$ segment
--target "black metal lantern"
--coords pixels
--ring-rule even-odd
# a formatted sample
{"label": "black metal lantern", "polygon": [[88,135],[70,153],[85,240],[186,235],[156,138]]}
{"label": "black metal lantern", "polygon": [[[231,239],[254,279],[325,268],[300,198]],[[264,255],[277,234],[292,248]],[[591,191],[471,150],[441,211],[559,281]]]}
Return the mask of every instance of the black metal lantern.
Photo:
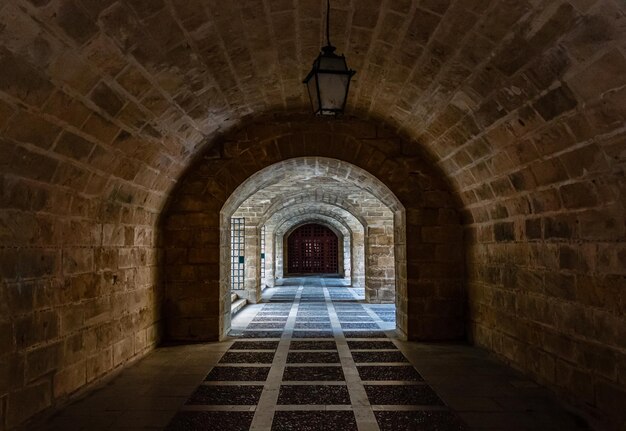
{"label": "black metal lantern", "polygon": [[336,48],[330,43],[329,30],[329,21],[330,7],[329,0],[327,0],[327,45],[321,49],[321,53],[314,62],[312,69],[303,82],[307,87],[313,110],[315,114],[322,115],[337,115],[343,113],[348,95],[350,81],[352,77],[356,72],[348,68],[345,57],[335,54]]}

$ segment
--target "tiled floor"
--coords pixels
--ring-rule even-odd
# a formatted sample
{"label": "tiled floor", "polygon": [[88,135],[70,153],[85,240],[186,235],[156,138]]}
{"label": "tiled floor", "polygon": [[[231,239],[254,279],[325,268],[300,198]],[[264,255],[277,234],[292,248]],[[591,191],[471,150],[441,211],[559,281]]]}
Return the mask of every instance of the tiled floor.
{"label": "tiled floor", "polygon": [[337,279],[302,278],[266,291],[263,297],[268,301],[247,307],[233,320],[232,340],[227,342],[161,348],[101,388],[58,413],[42,426],[30,429],[69,430],[165,429],[169,431],[188,430],[426,430],[439,431],[462,430],[584,430],[581,421],[561,408],[549,392],[489,357],[485,352],[468,346],[403,342],[394,338],[395,318],[393,305],[364,304],[363,291],[346,287]]}

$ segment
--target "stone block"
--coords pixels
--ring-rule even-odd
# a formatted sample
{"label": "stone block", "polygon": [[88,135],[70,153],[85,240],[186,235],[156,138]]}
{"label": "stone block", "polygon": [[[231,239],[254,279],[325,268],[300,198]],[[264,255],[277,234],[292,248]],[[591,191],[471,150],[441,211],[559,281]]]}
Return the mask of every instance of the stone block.
{"label": "stone block", "polygon": [[125,228],[124,226],[109,224],[104,224],[102,227],[102,245],[106,247],[112,247],[117,246],[121,247],[125,245]]}
{"label": "stone block", "polygon": [[602,208],[601,209],[584,211],[578,214],[577,218],[580,225],[580,234],[581,238],[593,240],[613,240],[624,237],[626,227],[623,222],[623,210],[616,206]]}
{"label": "stone block", "polygon": [[56,12],[56,21],[63,31],[80,45],[81,45],[87,41],[97,33],[97,29],[95,24],[85,12],[73,2],[61,3],[61,5]]}
{"label": "stone block", "polygon": [[7,399],[6,410],[6,424],[9,429],[13,428],[20,424],[37,413],[49,407],[52,402],[52,397],[50,381],[46,380],[34,384],[14,392],[10,393]]}
{"label": "stone block", "polygon": [[86,365],[84,361],[65,368],[57,372],[54,376],[53,380],[54,384],[53,389],[53,393],[55,398],[63,397],[74,392],[81,387],[85,385],[86,381]]}
{"label": "stone block", "polygon": [[90,248],[67,248],[63,250],[63,271],[66,275],[86,273],[94,270],[94,251]]}
{"label": "stone block", "polygon": [[497,223],[493,225],[494,233],[494,237],[496,242],[512,241],[515,240],[515,235],[514,224],[511,222],[500,222],[502,223]]}
{"label": "stone block", "polygon": [[115,117],[120,111],[124,105],[124,101],[110,86],[103,82],[100,82],[93,90],[91,94],[91,100],[99,107],[110,116]]}
{"label": "stone block", "polygon": [[13,325],[11,322],[0,322],[0,352],[3,352],[3,354],[10,354],[14,352],[16,347],[15,336]]}
{"label": "stone block", "polygon": [[74,98],[61,90],[57,90],[47,101],[45,105],[44,110],[46,113],[55,117],[70,125],[79,129],[92,112],[80,101],[75,99]]}
{"label": "stone block", "polygon": [[35,115],[26,111],[22,111],[18,115],[14,116],[10,124],[5,133],[5,136],[18,142],[28,143],[44,149],[49,149],[55,141],[61,129],[58,125],[50,122],[40,116]]}
{"label": "stone block", "polygon": [[60,137],[53,151],[78,161],[86,161],[94,148],[95,144],[76,134],[65,131]]}
{"label": "stone block", "polygon": [[147,332],[145,329],[139,331],[135,334],[134,345],[134,355],[138,355],[144,352],[144,351],[148,346]]}
{"label": "stone block", "polygon": [[28,348],[38,343],[51,340],[57,337],[59,332],[59,319],[57,313],[53,311],[43,311],[34,313],[18,319],[15,323],[16,341],[18,349]]}
{"label": "stone block", "polygon": [[34,307],[34,287],[33,283],[21,282],[23,283],[9,284],[5,285],[5,294],[8,310],[7,315],[21,315],[32,311]]}
{"label": "stone block", "polygon": [[0,386],[3,394],[23,387],[25,383],[25,355],[22,353],[7,353],[0,355]]}
{"label": "stone block", "polygon": [[8,281],[16,278],[18,274],[18,270],[19,258],[18,254],[11,250],[0,250],[0,274],[4,280]]}
{"label": "stone block", "polygon": [[574,92],[579,96],[581,100],[588,101],[600,97],[606,92],[610,90],[626,84],[626,79],[623,72],[626,70],[626,59],[622,53],[617,49],[612,49],[599,58],[582,71],[567,79],[568,83]]}
{"label": "stone block", "polygon": [[432,227],[426,227],[422,227],[421,232],[422,241],[426,243],[451,243],[460,242],[463,234],[461,226]]}
{"label": "stone block", "polygon": [[60,334],[61,336],[70,334],[79,330],[83,327],[84,323],[84,310],[82,304],[71,304],[59,310],[60,320]]}
{"label": "stone block", "polygon": [[110,320],[111,312],[110,297],[101,297],[84,302],[83,306],[84,308],[84,312],[85,326],[97,325]]}
{"label": "stone block", "polygon": [[86,381],[91,382],[103,375],[112,369],[113,365],[112,354],[113,348],[107,348],[100,351],[95,355],[87,358],[86,363]]}
{"label": "stone block", "polygon": [[554,188],[547,189],[533,192],[531,197],[532,211],[535,214],[539,214],[545,212],[555,211],[561,209],[561,202],[559,194]]}
{"label": "stone block", "polygon": [[[15,147],[12,153],[4,158],[5,164],[5,172],[10,173],[27,178],[41,181],[50,182],[59,163],[56,159],[51,158],[46,155],[34,152],[21,147]],[[2,144],[1,139],[0,144]]]}
{"label": "stone block", "polygon": [[540,217],[535,219],[529,219],[525,220],[525,231],[527,240],[533,240],[542,238],[542,225]]}
{"label": "stone block", "polygon": [[118,342],[113,345],[113,366],[116,367],[122,364],[131,358],[134,354],[134,337],[127,337]]}
{"label": "stone block", "polygon": [[83,333],[78,333],[70,336],[65,339],[63,343],[62,367],[66,367],[77,363],[85,359],[84,338]]}
{"label": "stone block", "polygon": [[31,65],[5,48],[0,49],[0,90],[4,91],[29,105],[36,106],[41,106],[53,91],[53,86],[47,78]]}
{"label": "stone block", "polygon": [[538,186],[545,186],[563,181],[568,178],[567,173],[558,159],[550,159],[548,160],[535,162],[531,166],[531,170]]}
{"label": "stone block", "polygon": [[47,374],[55,371],[60,365],[63,352],[62,343],[58,342],[29,351],[26,355],[26,359],[25,378],[27,383],[31,382]]}
{"label": "stone block", "polygon": [[556,216],[554,217],[547,217],[543,219],[544,229],[544,239],[566,239],[578,237],[576,219],[570,216]]}
{"label": "stone block", "polygon": [[560,299],[571,300],[575,299],[576,290],[575,281],[575,277],[572,275],[557,273],[547,272],[544,277],[544,283],[545,293],[550,296]]}
{"label": "stone block", "polygon": [[563,204],[568,209],[576,209],[595,206],[599,202],[595,192],[595,189],[591,183],[573,183],[562,186],[559,190]]}
{"label": "stone block", "polygon": [[118,269],[118,250],[114,248],[95,248],[94,253],[94,259],[95,267],[101,270],[114,270]]}

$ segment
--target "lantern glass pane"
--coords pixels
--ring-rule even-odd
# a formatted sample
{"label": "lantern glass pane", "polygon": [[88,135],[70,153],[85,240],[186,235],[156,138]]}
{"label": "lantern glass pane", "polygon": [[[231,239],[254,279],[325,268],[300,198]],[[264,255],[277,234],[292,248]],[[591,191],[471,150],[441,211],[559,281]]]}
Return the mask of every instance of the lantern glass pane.
{"label": "lantern glass pane", "polygon": [[319,66],[319,70],[326,70],[347,71],[347,66],[344,57],[338,56],[321,56]]}
{"label": "lantern glass pane", "polygon": [[313,74],[307,82],[307,86],[312,106],[314,112],[318,112],[320,108],[319,103],[318,93],[317,86],[317,74]]}
{"label": "lantern glass pane", "polygon": [[340,74],[318,73],[321,104],[322,111],[329,110],[339,110],[343,109],[350,77],[348,74]]}

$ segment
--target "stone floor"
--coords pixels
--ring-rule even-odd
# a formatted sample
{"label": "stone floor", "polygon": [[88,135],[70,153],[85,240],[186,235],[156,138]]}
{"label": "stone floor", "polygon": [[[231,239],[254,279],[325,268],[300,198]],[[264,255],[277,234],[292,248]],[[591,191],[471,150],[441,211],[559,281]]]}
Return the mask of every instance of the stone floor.
{"label": "stone floor", "polygon": [[551,393],[495,360],[482,350],[464,345],[432,344],[404,342],[395,338],[394,305],[363,304],[363,291],[346,287],[337,279],[303,278],[290,280],[282,286],[264,291],[266,302],[246,307],[233,320],[232,339],[226,342],[160,348],[101,387],[57,413],[39,426],[31,425],[29,429],[54,430],[117,430],[144,429],[176,431],[181,430],[360,430],[508,430],[548,430],[571,431],[587,429],[582,421],[564,410],[554,399]]}

